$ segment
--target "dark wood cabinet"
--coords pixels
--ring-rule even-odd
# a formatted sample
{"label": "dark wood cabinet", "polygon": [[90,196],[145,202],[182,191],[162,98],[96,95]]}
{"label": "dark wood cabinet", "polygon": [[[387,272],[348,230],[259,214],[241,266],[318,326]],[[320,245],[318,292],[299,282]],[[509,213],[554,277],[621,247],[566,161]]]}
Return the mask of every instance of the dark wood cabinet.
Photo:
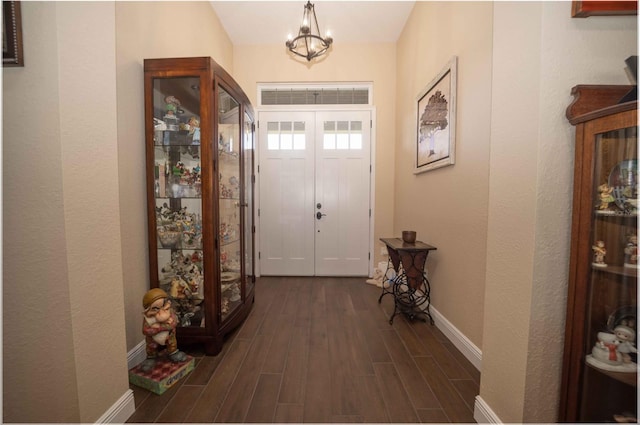
{"label": "dark wood cabinet", "polygon": [[145,59],[144,65],[146,154],[150,286],[163,288],[169,294],[180,323],[177,332],[179,344],[203,343],[207,354],[214,355],[220,351],[224,336],[240,324],[246,317],[253,303],[255,282],[254,265],[253,187],[254,181],[254,113],[245,93],[225,70],[208,57],[166,59]]}
{"label": "dark wood cabinet", "polygon": [[637,102],[616,103],[630,90],[631,86],[598,86],[580,85],[571,90],[576,100],[567,108],[567,118],[576,127],[571,250],[561,397],[560,422],[613,422],[637,418],[637,354],[636,350],[637,316],[637,245],[638,217],[637,210],[638,188]]}

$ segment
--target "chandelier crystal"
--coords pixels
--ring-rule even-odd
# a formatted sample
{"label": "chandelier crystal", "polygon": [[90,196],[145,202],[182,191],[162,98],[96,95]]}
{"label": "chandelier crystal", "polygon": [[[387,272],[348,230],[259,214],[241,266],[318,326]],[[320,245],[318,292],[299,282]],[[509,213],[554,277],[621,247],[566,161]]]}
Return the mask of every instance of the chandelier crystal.
{"label": "chandelier crystal", "polygon": [[314,6],[309,0],[304,8],[303,19],[297,37],[292,38],[291,34],[285,44],[289,51],[298,56],[303,57],[308,61],[324,54],[334,42],[328,31],[324,38],[320,36],[320,32],[315,12]]}

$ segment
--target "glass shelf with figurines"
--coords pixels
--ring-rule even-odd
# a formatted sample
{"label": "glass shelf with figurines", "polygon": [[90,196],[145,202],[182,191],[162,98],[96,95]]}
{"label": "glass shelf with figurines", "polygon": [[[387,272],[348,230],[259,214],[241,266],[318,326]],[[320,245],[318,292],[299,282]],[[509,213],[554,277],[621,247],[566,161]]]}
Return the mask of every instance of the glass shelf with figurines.
{"label": "glass shelf with figurines", "polygon": [[202,218],[199,212],[201,203],[199,199],[187,200],[182,201],[183,206],[178,209],[172,209],[169,204],[161,199],[156,199],[156,225],[158,241],[158,249],[202,249]]}
{"label": "glass shelf with figurines", "polygon": [[183,152],[182,147],[155,147],[154,180],[154,194],[156,198],[200,198],[202,194],[202,180],[199,150],[197,154],[193,152]]}

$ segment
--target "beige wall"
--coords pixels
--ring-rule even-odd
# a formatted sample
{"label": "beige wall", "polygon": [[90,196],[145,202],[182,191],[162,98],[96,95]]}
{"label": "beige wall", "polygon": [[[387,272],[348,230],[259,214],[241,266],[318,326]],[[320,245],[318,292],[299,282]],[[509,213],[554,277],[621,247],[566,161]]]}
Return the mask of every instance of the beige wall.
{"label": "beige wall", "polygon": [[569,89],[576,84],[629,84],[624,72],[624,59],[637,53],[637,17],[594,17],[583,19],[570,19],[571,3],[567,2],[496,2],[494,6],[493,49],[493,71],[489,207],[489,229],[487,243],[487,264],[483,335],[483,364],[480,396],[504,422],[555,422],[558,409],[570,240],[574,131],[564,116],[565,109],[572,100]]}
{"label": "beige wall", "polygon": [[131,350],[144,339],[141,330],[141,300],[149,285],[145,172],[143,62],[145,58],[209,56],[231,73],[233,51],[231,43],[209,3],[201,2],[116,2],[116,46],[118,137],[121,211],[122,258],[125,300],[127,351]]}
{"label": "beige wall", "polygon": [[[278,45],[239,45],[234,47],[233,76],[250,98],[253,104],[257,104],[257,84],[267,82],[373,82],[374,104],[376,109],[377,125],[375,137],[375,201],[374,212],[375,224],[373,240],[377,242],[380,237],[387,237],[393,234],[393,202],[394,179],[395,111],[396,102],[395,93],[396,70],[395,63],[395,44],[367,45],[336,43],[325,59],[310,66],[290,58],[287,54],[284,41]],[[379,249],[375,248],[374,253],[378,262]]]}
{"label": "beige wall", "polygon": [[[427,263],[432,290],[431,295],[432,305],[478,347],[482,347],[482,335],[489,179],[489,153],[491,94],[492,4],[485,2],[417,2],[398,42],[397,69],[397,124],[396,131],[395,204],[393,234],[398,235],[404,230],[416,230],[419,239],[435,246],[439,249],[430,255]],[[454,165],[414,175],[416,132],[416,110],[417,96],[443,68],[454,55],[458,56],[456,148],[456,161]]]}
{"label": "beige wall", "polygon": [[8,422],[92,422],[96,420],[128,390],[124,325],[116,131],[115,70],[115,6],[113,2],[92,3],[22,2],[25,67],[3,69],[3,421]]}

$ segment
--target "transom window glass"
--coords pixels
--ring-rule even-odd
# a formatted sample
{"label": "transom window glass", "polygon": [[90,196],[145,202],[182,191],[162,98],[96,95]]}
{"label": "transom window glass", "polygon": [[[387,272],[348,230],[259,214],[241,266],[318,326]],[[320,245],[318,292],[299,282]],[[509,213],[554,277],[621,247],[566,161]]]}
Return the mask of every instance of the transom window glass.
{"label": "transom window glass", "polygon": [[294,122],[286,121],[284,122],[267,122],[267,146],[269,150],[303,150],[306,148],[305,127],[305,122]]}
{"label": "transom window glass", "polygon": [[324,130],[323,147],[327,150],[360,150],[363,148],[362,143],[362,121],[324,121]]}

